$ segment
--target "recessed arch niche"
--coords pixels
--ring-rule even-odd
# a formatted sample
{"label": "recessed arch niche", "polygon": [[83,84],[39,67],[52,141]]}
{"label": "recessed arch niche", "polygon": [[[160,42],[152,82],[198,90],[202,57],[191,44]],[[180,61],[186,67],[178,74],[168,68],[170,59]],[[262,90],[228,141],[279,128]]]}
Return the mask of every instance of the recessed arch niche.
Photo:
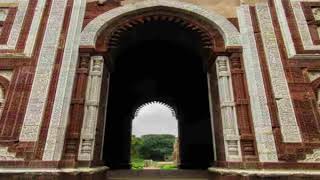
{"label": "recessed arch niche", "polygon": [[[85,101],[95,101],[95,111],[87,107],[88,114],[94,112],[97,116],[87,117],[85,112],[84,121],[82,127],[80,147],[78,159],[84,161],[104,160],[107,166],[114,168],[130,168],[130,156],[129,158],[132,112],[137,103],[160,100],[173,103],[179,123],[179,132],[181,168],[207,168],[215,161],[216,154],[223,153],[225,148],[230,149],[230,154],[218,156],[222,159],[230,158],[236,161],[241,159],[240,145],[234,105],[227,106],[222,114],[232,114],[231,123],[223,124],[224,119],[221,115],[220,103],[233,101],[232,89],[220,97],[219,92],[223,92],[223,88],[231,88],[230,67],[228,57],[235,53],[239,53],[240,44],[239,33],[231,23],[223,17],[187,3],[167,1],[150,0],[117,8],[99,16],[88,24],[84,29],[81,35],[80,53],[92,56],[90,70],[97,80],[93,83],[89,80],[88,90],[97,88],[97,83],[101,83],[94,95]],[[226,126],[233,133],[228,141],[221,136],[217,137],[213,133],[223,134]],[[95,73],[98,68],[100,75]],[[221,77],[217,71],[222,71]],[[104,63],[98,63],[97,59]]]}

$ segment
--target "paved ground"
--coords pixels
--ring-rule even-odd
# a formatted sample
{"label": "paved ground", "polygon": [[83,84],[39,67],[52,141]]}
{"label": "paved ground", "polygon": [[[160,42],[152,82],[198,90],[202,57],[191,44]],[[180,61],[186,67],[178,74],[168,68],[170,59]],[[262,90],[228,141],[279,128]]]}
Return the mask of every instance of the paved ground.
{"label": "paved ground", "polygon": [[110,170],[112,171],[108,171],[107,176],[109,180],[139,180],[143,179],[154,180],[207,180],[208,178],[208,171],[204,170]]}

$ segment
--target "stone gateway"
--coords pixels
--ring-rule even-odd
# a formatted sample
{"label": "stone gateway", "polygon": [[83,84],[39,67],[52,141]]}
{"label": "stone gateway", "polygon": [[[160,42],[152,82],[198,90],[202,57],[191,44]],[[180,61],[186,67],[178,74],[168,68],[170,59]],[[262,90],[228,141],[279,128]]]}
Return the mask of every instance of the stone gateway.
{"label": "stone gateway", "polygon": [[[286,179],[290,178],[301,179],[320,179],[320,0],[0,0],[0,179],[139,179]],[[177,119],[179,130],[179,152],[175,152],[179,170],[167,173],[159,170],[136,172],[130,171],[130,145],[133,119],[138,108],[152,102],[158,102],[170,108]]]}

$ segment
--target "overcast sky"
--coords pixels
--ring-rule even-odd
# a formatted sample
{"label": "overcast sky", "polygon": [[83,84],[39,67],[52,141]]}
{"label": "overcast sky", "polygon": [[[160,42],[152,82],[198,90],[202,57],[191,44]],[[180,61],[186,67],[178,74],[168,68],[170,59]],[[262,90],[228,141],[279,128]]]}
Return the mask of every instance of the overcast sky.
{"label": "overcast sky", "polygon": [[171,134],[177,136],[178,132],[177,121],[176,119],[169,108],[161,104],[157,103],[153,103],[149,105],[148,105],[139,110],[137,117],[133,120],[132,128],[132,132],[134,136],[135,135],[139,137],[142,135],[149,134]]}

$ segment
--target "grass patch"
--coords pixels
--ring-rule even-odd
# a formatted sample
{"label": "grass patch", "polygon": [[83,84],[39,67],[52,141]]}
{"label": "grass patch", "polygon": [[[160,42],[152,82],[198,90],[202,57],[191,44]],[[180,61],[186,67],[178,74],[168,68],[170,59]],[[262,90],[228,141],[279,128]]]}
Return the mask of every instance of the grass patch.
{"label": "grass patch", "polygon": [[176,170],[177,168],[177,166],[173,165],[164,165],[159,167],[161,168],[159,169],[166,170]]}

